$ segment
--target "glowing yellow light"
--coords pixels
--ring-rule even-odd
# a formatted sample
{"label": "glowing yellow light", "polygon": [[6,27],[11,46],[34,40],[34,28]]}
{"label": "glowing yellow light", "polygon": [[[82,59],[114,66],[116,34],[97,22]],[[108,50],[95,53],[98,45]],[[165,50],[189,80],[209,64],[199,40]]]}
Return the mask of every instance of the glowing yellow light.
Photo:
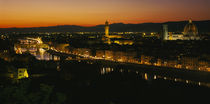
{"label": "glowing yellow light", "polygon": [[155,33],[154,34],[152,31],[151,36],[154,36]]}
{"label": "glowing yellow light", "polygon": [[154,79],[157,79],[157,76],[155,74]]}
{"label": "glowing yellow light", "polygon": [[39,44],[43,44],[43,42],[41,38],[39,37],[35,40],[37,40]]}
{"label": "glowing yellow light", "polygon": [[109,35],[109,24],[107,20],[105,23],[105,36],[108,37]]}
{"label": "glowing yellow light", "polygon": [[146,36],[146,33],[143,33],[143,36]]}
{"label": "glowing yellow light", "polygon": [[44,53],[46,51],[42,48],[40,48],[39,51],[40,53]]}
{"label": "glowing yellow light", "polygon": [[26,68],[19,68],[18,70],[18,74],[17,79],[19,79],[28,78],[29,76]]}
{"label": "glowing yellow light", "polygon": [[144,75],[145,80],[148,80],[148,76],[146,72]]}
{"label": "glowing yellow light", "polygon": [[169,32],[169,40],[173,40],[172,32]]}

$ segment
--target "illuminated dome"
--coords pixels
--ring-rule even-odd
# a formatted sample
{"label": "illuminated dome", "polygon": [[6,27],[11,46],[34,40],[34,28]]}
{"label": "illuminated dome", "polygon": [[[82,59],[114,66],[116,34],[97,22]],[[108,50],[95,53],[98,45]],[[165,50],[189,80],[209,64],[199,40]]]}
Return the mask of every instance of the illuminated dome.
{"label": "illuminated dome", "polygon": [[193,24],[191,19],[190,19],[188,24],[185,26],[184,31],[184,35],[197,35],[198,34],[198,30],[195,24]]}

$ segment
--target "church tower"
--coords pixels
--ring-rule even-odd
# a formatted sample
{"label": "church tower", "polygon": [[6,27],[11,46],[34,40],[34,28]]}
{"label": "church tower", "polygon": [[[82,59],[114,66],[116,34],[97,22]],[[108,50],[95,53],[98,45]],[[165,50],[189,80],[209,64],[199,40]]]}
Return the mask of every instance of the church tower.
{"label": "church tower", "polygon": [[165,25],[162,25],[161,38],[163,40],[168,40],[169,35],[168,30],[168,25],[164,24]]}
{"label": "church tower", "polygon": [[105,23],[105,36],[108,37],[109,37],[109,24],[107,20]]}

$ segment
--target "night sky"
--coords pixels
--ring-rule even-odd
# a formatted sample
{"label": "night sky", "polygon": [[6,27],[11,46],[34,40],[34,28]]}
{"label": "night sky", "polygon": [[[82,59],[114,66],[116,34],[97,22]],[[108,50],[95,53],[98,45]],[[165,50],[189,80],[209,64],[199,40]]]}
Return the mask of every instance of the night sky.
{"label": "night sky", "polygon": [[111,23],[117,23],[121,22],[126,23],[138,23],[153,22],[157,23],[159,22],[188,20],[190,17],[194,20],[210,20],[210,0],[0,0],[0,28],[17,27],[37,27],[44,26],[67,25],[72,25],[91,26],[95,25],[102,24],[108,19]]}

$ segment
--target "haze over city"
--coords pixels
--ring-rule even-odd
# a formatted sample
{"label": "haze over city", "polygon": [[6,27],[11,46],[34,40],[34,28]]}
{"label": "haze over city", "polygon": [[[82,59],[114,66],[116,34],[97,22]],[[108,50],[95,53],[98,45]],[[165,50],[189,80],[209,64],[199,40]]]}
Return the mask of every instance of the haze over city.
{"label": "haze over city", "polygon": [[67,25],[94,26],[94,25],[103,24],[105,20],[109,20],[112,23],[120,23],[118,22],[127,23],[136,23],[155,22],[155,23],[171,21],[179,21],[188,20],[190,17],[194,20],[210,20],[210,16],[209,12],[210,8],[210,0],[0,0],[0,10],[1,14],[0,19],[1,23],[0,24],[0,28],[19,27],[37,27],[44,26]]}

